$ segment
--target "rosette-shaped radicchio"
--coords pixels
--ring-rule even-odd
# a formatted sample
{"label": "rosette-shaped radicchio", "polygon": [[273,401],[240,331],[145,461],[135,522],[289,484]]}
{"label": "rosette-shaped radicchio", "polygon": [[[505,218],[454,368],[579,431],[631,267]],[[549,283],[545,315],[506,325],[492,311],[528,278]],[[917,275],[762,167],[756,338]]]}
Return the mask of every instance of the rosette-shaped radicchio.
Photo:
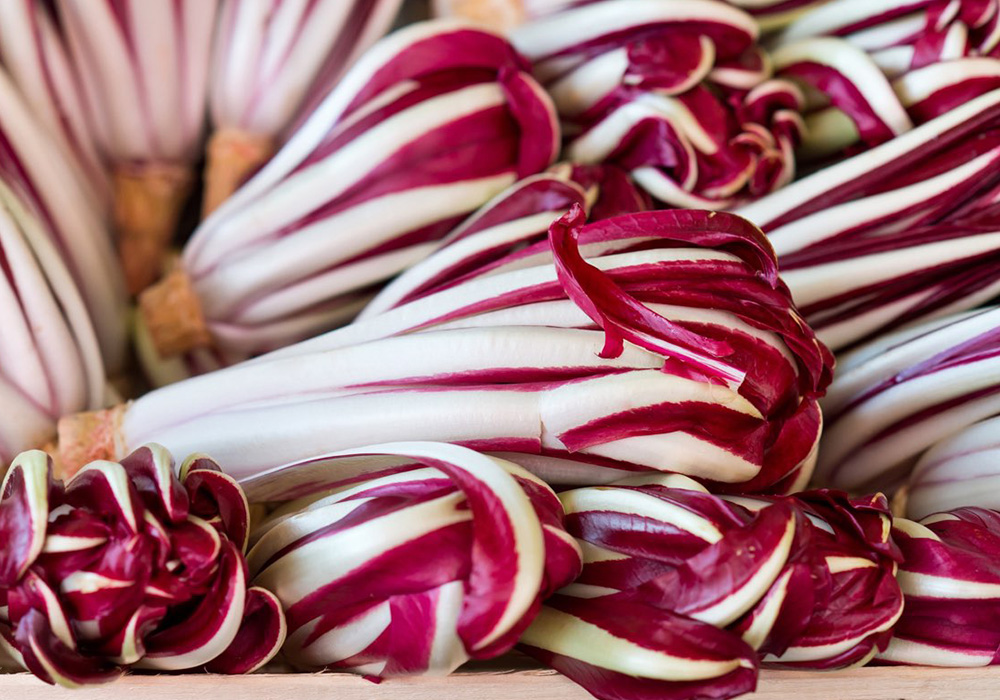
{"label": "rosette-shaped radicchio", "polygon": [[978,508],[962,508],[925,517],[920,523],[897,518],[892,534],[904,557],[898,576],[905,598],[905,609],[889,645],[878,657],[882,662],[933,666],[974,667],[1000,663],[1000,568],[997,557],[1000,546],[1000,512]]}
{"label": "rosette-shaped radicchio", "polygon": [[28,102],[6,73],[0,68],[0,179],[22,199],[27,207],[38,219],[79,289],[98,336],[102,353],[109,371],[118,372],[125,362],[127,336],[125,326],[126,304],[124,287],[102,207],[84,184],[85,178],[45,125],[44,117],[36,116],[37,107]]}
{"label": "rosette-shaped radicchio", "polygon": [[95,138],[103,156],[113,167],[114,215],[118,231],[121,261],[130,292],[138,293],[159,276],[165,252],[174,233],[193,180],[192,168],[200,156],[204,130],[211,46],[219,0],[175,0],[171,2],[123,2],[112,0],[82,3],[72,0],[56,0],[60,25],[81,82]]}
{"label": "rosette-shaped radicchio", "polygon": [[306,3],[283,0],[222,0],[218,32],[214,45],[209,91],[210,109],[214,131],[208,144],[203,211],[209,214],[273,154],[276,147],[283,143],[296,119],[309,112],[339,79],[356,57],[388,30],[403,0],[328,0]]}
{"label": "rosette-shaped radicchio", "polygon": [[896,486],[907,477],[915,460],[936,443],[952,437],[976,422],[1000,414],[1000,309],[994,308],[963,314],[889,334],[840,358],[838,373],[823,404],[826,426],[816,475],[820,483],[853,490]]}
{"label": "rosette-shaped radicchio", "polygon": [[610,161],[630,170],[639,184],[654,197],[673,206],[710,209],[728,208],[786,185],[794,177],[794,151],[803,124],[798,113],[803,97],[791,82],[770,79],[770,63],[756,44],[758,26],[748,14],[716,0],[605,0],[555,14],[520,27],[511,34],[514,45],[535,63],[535,75],[546,84],[566,125],[568,158],[585,163]]}
{"label": "rosette-shaped radicchio", "polygon": [[995,273],[1000,247],[1000,98],[999,89],[982,96],[883,145],[826,168],[771,195],[735,211],[761,226],[778,252],[782,274],[804,316],[824,341],[836,350],[873,338],[881,333],[979,306],[1000,294],[1000,282]]}
{"label": "rosette-shaped radicchio", "polygon": [[4,407],[0,428],[0,471],[18,452],[40,446],[55,437],[56,421],[63,415],[104,406],[104,371],[97,340],[81,295],[43,224],[28,211],[26,205],[0,180],[0,350],[0,402]]}
{"label": "rosette-shaped radicchio", "polygon": [[[162,356],[213,344],[222,356],[240,358],[287,345],[350,320],[378,285],[432,252],[438,240],[469,213],[520,178],[546,169],[558,150],[558,126],[549,101],[539,85],[521,68],[522,61],[501,36],[450,21],[409,26],[376,44],[354,66],[272,161],[200,226],[184,250],[180,268],[143,298],[150,329]],[[191,303],[175,304],[179,293]]]}
{"label": "rosette-shaped radicchio", "polygon": [[392,443],[338,453],[292,465],[248,483],[255,500],[286,501],[254,529],[249,562],[255,583],[275,592],[287,612],[289,630],[285,658],[300,668],[338,668],[377,677],[449,673],[470,658],[492,658],[509,650],[538,611],[540,600],[573,580],[580,571],[580,552],[563,528],[561,503],[549,487],[516,464],[452,445],[432,443]]}
{"label": "rosette-shaped radicchio", "polygon": [[[514,250],[464,279],[338,330],[221,371],[179,382],[89,420],[67,419],[60,428],[65,464],[155,440],[179,452],[194,444],[211,451],[240,479],[312,455],[395,439],[430,439],[523,456],[510,458],[558,483],[605,483],[635,471],[679,471],[736,490],[792,490],[809,480],[820,430],[818,400],[830,378],[833,359],[795,312],[765,238],[751,223],[730,214],[696,211],[658,211],[619,216],[587,224],[579,204],[549,228],[549,239]],[[103,431],[79,430],[96,420],[105,423]]]}
{"label": "rosette-shaped radicchio", "polygon": [[829,669],[865,662],[887,643],[891,628],[902,612],[903,598],[894,576],[899,555],[889,536],[891,519],[884,496],[850,500],[844,493],[819,491],[762,499],[713,496],[685,476],[637,477],[611,486],[573,490],[562,494],[567,530],[580,541],[585,563],[580,579],[546,602],[537,620],[522,637],[521,649],[575,679],[600,698],[641,697],[729,697],[753,690],[757,662],[784,667]]}
{"label": "rosette-shaped radicchio", "polygon": [[825,156],[847,148],[855,150],[877,145],[916,125],[941,115],[979,95],[1000,87],[1000,3],[996,0],[834,0],[801,16],[782,33],[773,56],[777,73],[803,85],[810,100],[804,155]]}
{"label": "rosette-shaped radicchio", "polygon": [[206,456],[191,456],[175,477],[171,456],[156,445],[141,448],[120,463],[94,462],[64,484],[53,479],[51,460],[39,450],[22,453],[14,462],[3,481],[0,517],[0,646],[43,681],[70,687],[113,680],[129,667],[172,671],[202,667],[221,673],[249,673],[273,657],[284,639],[284,617],[275,597],[265,590],[249,587],[243,554],[249,529],[249,509],[241,488]]}

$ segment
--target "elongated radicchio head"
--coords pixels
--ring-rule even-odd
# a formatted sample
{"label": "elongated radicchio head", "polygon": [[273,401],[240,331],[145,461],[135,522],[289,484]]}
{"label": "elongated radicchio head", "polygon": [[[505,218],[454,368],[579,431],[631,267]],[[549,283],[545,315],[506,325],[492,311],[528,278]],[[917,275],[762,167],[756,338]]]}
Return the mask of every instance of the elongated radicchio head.
{"label": "elongated radicchio head", "polygon": [[[650,209],[648,197],[633,183],[625,171],[609,165],[585,166],[561,163],[540,174],[524,178],[495,196],[450,230],[427,258],[415,263],[383,288],[362,310],[358,318],[366,318],[412,300],[492,272],[501,260],[530,245],[544,242],[552,222],[569,211],[573,204],[583,204],[592,220]],[[155,385],[162,386],[233,363],[234,359],[210,348],[192,350],[179,357],[162,358],[145,332],[137,336],[137,348],[146,374]]]}
{"label": "elongated radicchio head", "polygon": [[34,114],[40,109],[30,102],[15,82],[0,67],[0,178],[24,203],[26,209],[41,221],[41,229],[55,248],[78,287],[99,338],[102,355],[110,371],[122,369],[126,353],[125,292],[102,205],[85,186],[86,179],[72,162],[72,156],[62,149],[59,142],[45,126],[45,118]]}
{"label": "elongated radicchio head", "polygon": [[490,658],[508,651],[539,610],[540,600],[573,580],[580,570],[580,550],[563,529],[560,501],[546,484],[515,464],[452,445],[432,443],[394,443],[351,450],[287,466],[248,484],[254,498],[285,502],[255,529],[249,561],[255,583],[275,592],[287,614],[289,630],[284,656],[297,667],[342,669],[377,677],[449,673],[470,658]]}
{"label": "elongated radicchio head", "polygon": [[82,296],[43,223],[30,212],[26,204],[0,180],[0,317],[4,327],[0,334],[0,402],[5,406],[0,426],[0,471],[20,452],[46,443],[55,436],[57,420],[62,416],[104,405],[105,379],[99,344]]}
{"label": "elongated radicchio head", "polygon": [[112,169],[113,211],[118,236],[119,258],[130,293],[138,294],[161,275],[163,262],[194,180],[193,167],[200,157],[205,129],[211,47],[219,8],[219,0],[174,0],[170,2],[124,2],[105,0],[84,4],[69,0],[54,0],[61,36],[77,69],[96,144]]}
{"label": "elongated radicchio head", "polygon": [[[351,320],[378,285],[432,252],[438,241],[468,214],[519,179],[548,168],[558,149],[558,126],[548,97],[523,68],[523,62],[503,37],[457,22],[412,24],[373,46],[306,120],[274,159],[198,229],[184,251],[181,266],[203,322],[194,341],[159,343],[165,356],[211,342],[226,356],[244,357],[286,345]],[[173,293],[162,289],[143,302],[153,315]],[[175,335],[176,320],[166,324],[150,323],[155,335]],[[182,321],[191,317],[190,309],[179,312]]]}
{"label": "elongated radicchio head", "polygon": [[897,518],[892,534],[904,557],[898,576],[905,598],[905,609],[888,647],[878,655],[879,660],[887,663],[958,667],[984,666],[1000,662],[1000,570],[997,563],[997,552],[1000,547],[1000,512],[981,508],[962,508],[929,516],[918,522]]}
{"label": "elongated radicchio head", "polygon": [[997,202],[1000,195],[1000,143],[996,126],[1000,123],[1000,90],[988,93],[889,142],[824,169],[773,194],[737,210],[766,231],[779,256],[782,274],[803,314],[822,339],[835,349],[842,349],[894,329],[970,309],[994,298],[1000,291],[994,272],[1000,241],[1000,217]]}
{"label": "elongated radicchio head", "polygon": [[22,453],[9,469],[0,492],[0,533],[5,546],[0,549],[0,645],[26,668],[46,682],[70,687],[113,680],[129,667],[165,670],[202,668],[221,673],[247,673],[266,663],[280,648],[285,632],[283,613],[272,593],[248,586],[244,554],[249,528],[249,509],[241,488],[206,456],[190,456],[175,477],[172,458],[161,446],[142,447],[120,463],[93,462],[64,484],[53,479],[51,460],[39,450]]}
{"label": "elongated radicchio head", "polygon": [[212,67],[209,83],[209,103],[213,133],[208,145],[203,213],[210,213],[272,155],[293,129],[322,100],[358,56],[389,29],[403,0],[330,0],[306,3],[271,0],[252,2],[223,0],[220,7],[219,28],[212,47]]}
{"label": "elongated radicchio head", "polygon": [[674,475],[635,478],[605,487],[580,489],[562,493],[568,531],[581,542],[585,566],[579,579],[545,604],[542,614],[522,638],[520,648],[580,682],[599,698],[640,697],[730,697],[753,689],[758,656],[764,664],[800,668],[836,668],[866,662],[886,641],[904,603],[894,576],[899,555],[889,536],[891,517],[884,497],[851,499],[839,492],[813,491],[790,497],[755,498],[714,496],[687,478]]}
{"label": "elongated radicchio head", "polygon": [[210,79],[210,104],[213,126],[281,139],[285,130],[314,107],[336,84],[353,62],[390,27],[402,0],[351,0],[335,2],[298,3],[279,0],[246,3],[235,0],[221,0],[218,34],[213,45],[212,73]]}
{"label": "elongated radicchio head", "polygon": [[0,63],[31,109],[32,115],[44,125],[50,137],[59,144],[66,161],[63,167],[76,172],[78,183],[87,192],[86,201],[102,213],[109,203],[110,182],[92,131],[88,109],[78,72],[60,35],[51,3],[44,0],[26,0],[5,4],[3,20],[0,24]]}
{"label": "elongated radicchio head", "polygon": [[716,0],[606,0],[563,11],[520,27],[512,33],[513,44],[533,61],[535,74],[550,91],[566,127],[568,157],[583,163],[610,161],[630,170],[640,185],[654,197],[673,206],[710,209],[727,208],[790,183],[795,171],[793,151],[800,137],[802,94],[788,81],[770,80],[770,63],[756,44],[758,26],[747,13]]}
{"label": "elongated radicchio head", "polygon": [[[198,445],[217,454],[239,479],[316,454],[397,439],[433,439],[517,456],[515,460],[558,484],[606,483],[636,471],[679,471],[732,491],[798,490],[810,479],[821,426],[818,401],[830,379],[833,358],[795,311],[764,236],[751,223],[730,214],[696,211],[639,212],[585,224],[584,208],[575,203],[569,213],[551,225],[548,239],[511,250],[457,280],[338,330],[230,368],[164,388],[108,415],[107,441],[95,446],[96,432],[63,425],[66,451],[76,442],[87,453],[158,440],[177,452]],[[490,226],[439,250],[446,271],[452,249],[498,231]]]}
{"label": "elongated radicchio head", "polygon": [[1000,413],[1000,309],[990,308],[974,312],[968,312],[884,336],[844,356],[823,405],[826,425],[817,472],[818,482],[852,490],[896,486],[906,479],[914,463],[927,449],[956,435],[973,424]]}
{"label": "elongated radicchio head", "polygon": [[972,506],[1000,510],[1000,490],[996,486],[1000,479],[1000,416],[995,416],[974,424],[937,443],[923,455],[914,467],[907,485],[906,515],[917,520],[931,514],[967,506]]}
{"label": "elongated radicchio head", "polygon": [[775,41],[779,46],[773,54],[777,74],[805,86],[810,101],[805,144],[806,155],[821,156],[878,145],[919,124],[943,114],[980,95],[1000,87],[1000,62],[997,58],[1000,39],[1000,4],[994,0],[907,0],[900,2],[869,3],[862,0],[833,0],[797,18]]}

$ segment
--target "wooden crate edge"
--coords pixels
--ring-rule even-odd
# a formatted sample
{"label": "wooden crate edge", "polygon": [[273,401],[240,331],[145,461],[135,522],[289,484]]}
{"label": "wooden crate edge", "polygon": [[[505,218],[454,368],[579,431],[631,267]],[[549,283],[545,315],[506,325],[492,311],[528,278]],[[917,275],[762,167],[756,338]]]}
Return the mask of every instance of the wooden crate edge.
{"label": "wooden crate edge", "polygon": [[[591,696],[573,683],[551,671],[540,669],[498,669],[460,672],[446,678],[398,679],[375,684],[350,674],[261,674],[237,677],[192,674],[171,676],[131,675],[111,685],[72,691],[51,687],[26,674],[0,674],[0,698],[22,700],[246,700],[464,700],[587,700]],[[1000,697],[1000,667],[980,669],[868,668],[830,672],[764,671],[754,700],[995,700]]]}

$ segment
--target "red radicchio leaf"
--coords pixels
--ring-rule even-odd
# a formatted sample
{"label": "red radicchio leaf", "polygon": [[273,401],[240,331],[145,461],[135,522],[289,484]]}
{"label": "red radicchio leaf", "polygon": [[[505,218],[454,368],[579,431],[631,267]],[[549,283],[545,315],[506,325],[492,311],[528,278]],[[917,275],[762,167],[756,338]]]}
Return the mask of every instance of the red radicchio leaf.
{"label": "red radicchio leaf", "polygon": [[230,675],[252,673],[274,657],[284,642],[286,633],[286,625],[280,602],[274,594],[264,589],[255,587],[248,589],[246,605],[240,630],[230,646],[221,654],[205,665],[207,671],[214,673],[222,673]]}
{"label": "red radicchio leaf", "polygon": [[[604,330],[606,339],[601,357],[616,357],[622,355],[624,339],[670,358],[678,357],[691,364],[690,373],[716,383],[741,383],[745,375],[741,371],[716,361],[714,357],[725,357],[731,353],[731,348],[723,342],[713,341],[686,330],[657,314],[630,295],[626,294],[607,275],[585,261],[579,252],[577,241],[586,217],[581,207],[575,205],[569,214],[552,224],[549,231],[549,239],[558,276],[568,296]],[[646,227],[647,232],[655,233],[654,227]]]}

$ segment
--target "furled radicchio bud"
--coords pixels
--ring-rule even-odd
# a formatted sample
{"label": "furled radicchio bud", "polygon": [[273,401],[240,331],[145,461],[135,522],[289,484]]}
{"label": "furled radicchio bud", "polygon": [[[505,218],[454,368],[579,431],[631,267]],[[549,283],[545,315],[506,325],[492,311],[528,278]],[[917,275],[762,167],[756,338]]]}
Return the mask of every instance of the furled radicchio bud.
{"label": "furled radicchio bud", "polygon": [[162,447],[152,445],[139,449],[120,463],[93,462],[66,483],[53,480],[51,460],[42,451],[23,452],[14,462],[3,481],[0,519],[0,646],[43,681],[70,687],[113,680],[127,667],[173,671],[201,667],[219,673],[245,673],[260,667],[278,651],[285,637],[284,617],[275,597],[264,589],[248,588],[244,553],[249,527],[249,509],[241,488],[205,456],[193,455],[174,476],[172,458]]}
{"label": "furled radicchio bud", "polygon": [[521,639],[521,649],[570,676],[600,698],[643,697],[730,697],[753,689],[758,655],[764,664],[786,667],[828,669],[863,663],[887,643],[890,629],[902,611],[903,599],[894,575],[899,554],[889,538],[891,519],[884,496],[853,500],[838,492],[819,491],[765,499],[713,496],[685,476],[636,477],[607,487],[587,488],[562,493],[567,530],[581,542],[585,565],[579,580],[545,603],[542,613]]}
{"label": "furled radicchio bud", "polygon": [[898,576],[905,598],[905,609],[889,645],[878,657],[882,662],[933,666],[972,667],[996,664],[1000,658],[1000,568],[996,557],[1000,546],[1000,512],[979,508],[962,508],[925,517],[920,523],[897,518],[892,534],[904,557]]}
{"label": "furled radicchio bud", "polygon": [[906,512],[908,517],[916,519],[935,513],[971,505],[1000,511],[1000,415],[974,424],[951,437],[938,443],[926,452],[914,468],[907,487]]}
{"label": "furled radicchio bud", "polygon": [[1000,37],[1000,4],[995,0],[886,0],[878,3],[865,0],[835,0],[802,15],[778,38],[779,48],[772,54],[778,74],[806,85],[812,111],[808,116],[805,149],[815,155],[826,155],[848,148],[873,147],[912,127],[947,112],[981,94],[1000,87],[1000,60],[996,59]]}
{"label": "furled radicchio bud", "polygon": [[361,53],[388,30],[403,0],[327,0],[309,3],[274,0],[253,1],[223,0],[214,46],[209,91],[209,101],[214,131],[208,145],[203,212],[208,215],[271,156],[276,148],[285,141],[294,122],[313,109]]}
{"label": "furled radicchio bud", "polygon": [[[879,649],[884,649],[893,628],[903,609],[903,598],[896,576],[901,554],[890,536],[892,520],[887,499],[881,494],[852,498],[839,491],[811,490],[784,497],[724,497],[734,505],[756,513],[771,505],[786,505],[805,517],[799,520],[796,542],[788,563],[775,584],[753,610],[733,627],[764,655],[762,662],[771,667],[831,669],[867,663]],[[775,621],[767,631],[773,614]]]}
{"label": "furled radicchio bud", "polygon": [[[224,358],[242,358],[293,343],[349,321],[370,297],[374,287],[431,253],[439,239],[471,212],[518,179],[543,170],[554,160],[558,147],[558,127],[548,97],[521,67],[522,61],[501,36],[452,22],[414,24],[379,42],[361,58],[272,161],[197,230],[184,251],[180,269],[142,299],[152,333],[163,356],[214,343]],[[178,292],[191,299],[187,305],[176,305]]]}
{"label": "furled radicchio bud", "polygon": [[163,258],[191,186],[193,166],[200,156],[204,130],[211,43],[215,31],[218,0],[175,0],[171,2],[120,2],[113,0],[80,3],[75,0],[56,0],[59,23],[81,81],[94,136],[104,158],[113,166],[114,213],[119,235],[119,250],[129,290],[137,294],[160,275]]}
{"label": "furled radicchio bud", "polygon": [[837,350],[903,326],[976,307],[1000,294],[1000,285],[994,273],[998,251],[1000,180],[1000,89],[976,99],[881,146],[824,169],[736,212],[763,227],[779,256],[782,273],[805,317],[824,341]]}
{"label": "furled radicchio bud", "polygon": [[97,340],[81,295],[42,223],[30,214],[23,202],[0,180],[0,362],[0,402],[4,407],[0,428],[0,471],[20,452],[43,444],[55,437],[56,422],[61,416],[80,411],[96,409],[104,405],[104,372]]}
{"label": "furled radicchio bud", "polygon": [[92,419],[106,425],[95,434],[80,417],[61,423],[61,448],[66,465],[156,439],[177,452],[193,444],[213,451],[239,479],[312,455],[395,439],[430,439],[520,456],[510,458],[556,483],[606,483],[636,471],[680,471],[733,491],[796,490],[810,479],[821,425],[818,401],[831,377],[832,357],[796,313],[765,238],[751,223],[730,214],[696,211],[648,211],[585,224],[583,208],[578,205],[550,227],[549,238],[488,263],[489,274],[478,274],[325,335],[215,373],[173,384]]}
{"label": "furled radicchio bud", "polygon": [[449,673],[470,658],[492,658],[509,650],[538,611],[540,600],[573,580],[580,571],[580,550],[563,529],[561,504],[551,488],[516,464],[452,445],[416,442],[376,445],[317,458],[283,468],[247,484],[255,500],[285,501],[253,531],[254,544],[248,559],[255,583],[275,592],[287,613],[289,632],[283,656],[298,667],[342,669],[377,677]]}
{"label": "furled radicchio bud", "polygon": [[818,482],[852,490],[893,487],[906,478],[915,460],[929,448],[981,420],[1000,414],[1000,308],[973,311],[889,334],[840,358],[838,373],[823,404],[826,427],[816,476]]}
{"label": "furled radicchio bud", "polygon": [[40,220],[42,229],[51,241],[79,289],[99,339],[102,354],[109,371],[116,372],[123,368],[126,356],[125,291],[102,209],[83,184],[84,178],[41,121],[7,75],[0,68],[0,179],[22,199],[28,209]]}
{"label": "furled radicchio bud", "polygon": [[756,44],[758,27],[750,15],[716,0],[607,0],[564,11],[522,26],[512,33],[513,44],[535,63],[535,74],[552,94],[570,140],[566,152],[571,160],[588,163],[610,161],[630,170],[639,184],[656,198],[672,206],[713,209],[726,208],[767,193],[790,182],[795,173],[793,152],[802,126],[798,112],[803,98],[793,83],[770,80],[770,63]]}

